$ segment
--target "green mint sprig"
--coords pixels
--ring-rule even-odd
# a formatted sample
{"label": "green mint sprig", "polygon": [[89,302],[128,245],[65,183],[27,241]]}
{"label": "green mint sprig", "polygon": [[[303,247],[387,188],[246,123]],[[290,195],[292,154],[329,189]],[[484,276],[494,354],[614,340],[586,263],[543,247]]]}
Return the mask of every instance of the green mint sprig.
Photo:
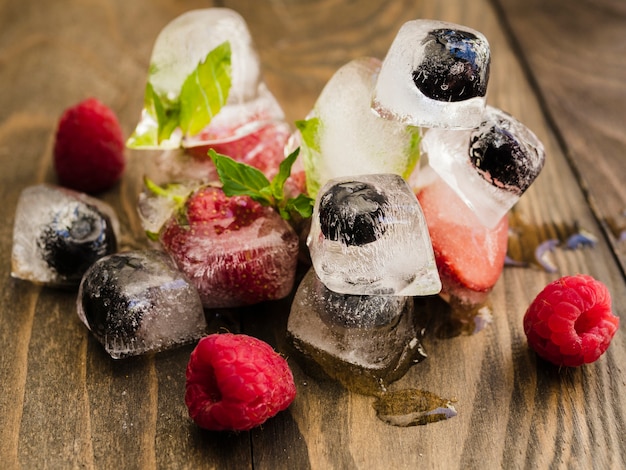
{"label": "green mint sprig", "polygon": [[156,122],[156,127],[147,125],[143,118],[127,142],[128,148],[156,147],[170,138],[175,130],[180,128],[184,135],[196,135],[206,127],[225,104],[228,98],[232,82],[231,69],[231,49],[230,42],[226,41],[210,51],[206,57],[184,81],[179,95],[174,101],[156,92],[151,82],[147,82],[144,98],[144,109]]}
{"label": "green mint sprig", "polygon": [[314,200],[305,194],[300,194],[294,198],[286,198],[284,192],[284,185],[291,172],[292,166],[299,154],[299,147],[281,162],[278,174],[270,181],[261,171],[254,167],[234,160],[227,156],[216,153],[213,149],[209,149],[209,155],[216,166],[219,178],[222,184],[222,189],[227,196],[246,195],[265,206],[273,207],[286,220],[290,220],[296,214],[303,218],[311,217],[313,209]]}

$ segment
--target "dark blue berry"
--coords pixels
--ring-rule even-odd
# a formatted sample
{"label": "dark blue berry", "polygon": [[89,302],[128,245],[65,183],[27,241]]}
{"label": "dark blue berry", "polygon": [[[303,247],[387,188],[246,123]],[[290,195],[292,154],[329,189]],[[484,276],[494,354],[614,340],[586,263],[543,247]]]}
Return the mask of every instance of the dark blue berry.
{"label": "dark blue berry", "polygon": [[385,221],[386,205],[388,201],[386,196],[369,183],[359,182],[345,182],[336,184],[321,196],[319,207],[319,219],[321,232],[327,239],[341,242],[348,246],[361,246],[376,241],[385,231]]}
{"label": "dark blue berry", "polygon": [[471,32],[448,29],[437,29],[430,32],[423,41],[425,57],[412,74],[413,81],[418,89],[426,96],[437,101],[459,102],[472,98],[485,96],[489,77],[490,57],[489,49],[487,44]]}
{"label": "dark blue berry", "polygon": [[38,245],[43,259],[48,265],[53,270],[67,281],[78,283],[87,269],[98,259],[116,251],[117,243],[110,219],[93,206],[82,202],[72,202],[54,215],[51,223],[46,226],[39,236]]}
{"label": "dark blue berry", "polygon": [[484,123],[470,135],[469,157],[477,172],[487,181],[494,186],[504,189],[519,196],[527,189],[537,176],[542,167],[535,162],[536,157],[531,151],[521,144],[518,138],[507,128],[506,123],[502,121],[494,123]]}
{"label": "dark blue berry", "polygon": [[[163,294],[157,291],[162,287],[154,284],[154,279],[174,269],[171,261],[163,252],[151,250],[140,252],[126,252],[109,256],[95,263],[87,272],[82,280],[79,301],[90,329],[98,339],[117,338],[121,340],[132,340],[141,325],[143,317],[152,309],[158,296]],[[136,287],[143,285],[143,289]]]}

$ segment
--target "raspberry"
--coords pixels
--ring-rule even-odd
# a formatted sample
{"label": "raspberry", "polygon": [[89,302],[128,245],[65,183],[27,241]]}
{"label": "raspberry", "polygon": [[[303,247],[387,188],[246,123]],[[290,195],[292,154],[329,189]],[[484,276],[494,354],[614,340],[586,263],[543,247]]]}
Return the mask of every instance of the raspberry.
{"label": "raspberry", "polygon": [[90,98],[64,111],[59,121],[54,150],[54,167],[60,184],[75,190],[92,194],[98,193],[112,187],[120,178],[125,168],[124,145],[123,135],[117,118],[113,111],[94,98]]}
{"label": "raspberry", "polygon": [[186,371],[187,378],[185,400],[190,416],[200,427],[210,430],[230,430],[239,431],[248,430],[261,424],[289,406],[295,397],[296,391],[293,376],[285,359],[273,350],[270,345],[256,338],[241,334],[213,334],[202,338],[192,353]]}
{"label": "raspberry", "polygon": [[610,293],[605,285],[587,274],[563,277],[547,285],[531,304],[525,314],[523,323],[529,346],[541,357],[557,365],[574,367],[596,361],[607,349],[619,325],[619,318],[612,313]]}

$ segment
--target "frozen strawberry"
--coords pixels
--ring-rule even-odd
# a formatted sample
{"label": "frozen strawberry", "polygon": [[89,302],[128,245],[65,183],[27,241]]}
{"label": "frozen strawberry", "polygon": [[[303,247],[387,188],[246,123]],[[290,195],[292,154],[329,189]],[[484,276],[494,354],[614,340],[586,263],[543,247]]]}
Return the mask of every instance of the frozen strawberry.
{"label": "frozen strawberry", "polygon": [[199,290],[205,308],[236,307],[284,297],[292,290],[299,253],[299,237],[287,220],[304,219],[311,216],[313,201],[302,193],[294,198],[286,197],[283,190],[298,152],[294,152],[281,162],[278,173],[270,182],[260,170],[217,153],[210,149],[209,154],[223,186],[203,186],[185,194],[185,186],[174,184],[159,186],[146,179],[146,189],[155,200],[151,207],[157,207],[162,199],[164,208],[157,216],[144,218],[151,223],[146,229],[150,238],[157,239]]}
{"label": "frozen strawberry", "polygon": [[508,220],[506,216],[491,230],[483,225],[475,215],[442,179],[437,178],[417,194],[428,226],[438,269],[443,285],[442,294],[456,299],[467,305],[476,305],[482,303],[499,278],[504,265],[508,239]]}
{"label": "frozen strawberry", "polygon": [[72,189],[92,194],[101,192],[113,186],[121,177],[125,168],[124,143],[123,135],[117,118],[112,110],[94,98],[90,98],[65,111],[59,121],[54,149],[54,167],[60,184]]}
{"label": "frozen strawberry", "polygon": [[167,221],[160,234],[160,242],[182,271],[186,273],[199,290],[203,304],[207,308],[234,307],[253,304],[268,300],[280,299],[288,295],[293,286],[298,254],[298,237],[290,225],[271,208],[266,207],[246,196],[227,197],[221,188],[205,187],[191,195],[181,213],[177,213]]}
{"label": "frozen strawberry", "polygon": [[211,334],[202,339],[192,353],[186,371],[186,386],[185,401],[191,418],[202,428],[216,431],[221,430],[242,431],[254,428],[288,407],[297,395],[293,376],[286,360],[272,349],[270,345],[256,338],[241,334]]}

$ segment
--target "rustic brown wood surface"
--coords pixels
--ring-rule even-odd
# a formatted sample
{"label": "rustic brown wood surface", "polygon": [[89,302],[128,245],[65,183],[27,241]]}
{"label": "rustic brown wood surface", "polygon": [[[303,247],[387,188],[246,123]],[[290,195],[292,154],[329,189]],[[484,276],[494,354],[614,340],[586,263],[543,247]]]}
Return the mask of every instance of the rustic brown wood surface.
{"label": "rustic brown wood surface", "polygon": [[[626,60],[626,9],[620,0],[577,1],[501,0],[386,1],[292,0],[288,1],[100,0],[0,0],[0,194],[2,198],[0,236],[0,458],[2,468],[268,468],[626,468],[626,277],[626,242],[618,239],[626,225]],[[434,18],[465,24],[485,33],[493,50],[488,102],[511,113],[535,131],[547,147],[547,167],[512,212],[521,235],[511,242],[511,255],[526,258],[539,241],[562,237],[576,224],[599,237],[595,248],[555,251],[552,256],[559,272],[550,274],[538,268],[506,268],[491,296],[495,321],[477,334],[443,338],[428,332],[424,342],[429,357],[391,387],[423,389],[454,401],[459,415],[446,421],[405,428],[391,426],[376,418],[372,397],[350,392],[333,381],[311,377],[291,355],[289,359],[299,393],[290,408],[254,431],[235,434],[202,432],[189,420],[183,400],[185,367],[192,347],[128,360],[112,361],[76,318],[75,292],[63,292],[12,279],[9,274],[15,206],[21,190],[30,184],[55,181],[51,161],[56,123],[64,108],[95,95],[117,113],[127,136],[138,118],[152,45],[161,28],[184,11],[211,6],[232,7],[246,18],[260,54],[266,80],[291,121],[305,117],[331,73],[350,59],[365,55],[383,57],[400,25],[413,18]],[[591,274],[609,287],[621,326],[608,352],[596,363],[575,369],[559,369],[539,360],[527,347],[521,320],[530,301],[551,279],[579,272]],[[212,330],[222,326],[263,338],[282,351],[288,351],[285,336],[289,299],[240,310],[212,322]],[[129,166],[121,184],[99,196],[116,207],[123,226],[123,249],[146,244],[134,207],[149,153],[127,151]]]}

